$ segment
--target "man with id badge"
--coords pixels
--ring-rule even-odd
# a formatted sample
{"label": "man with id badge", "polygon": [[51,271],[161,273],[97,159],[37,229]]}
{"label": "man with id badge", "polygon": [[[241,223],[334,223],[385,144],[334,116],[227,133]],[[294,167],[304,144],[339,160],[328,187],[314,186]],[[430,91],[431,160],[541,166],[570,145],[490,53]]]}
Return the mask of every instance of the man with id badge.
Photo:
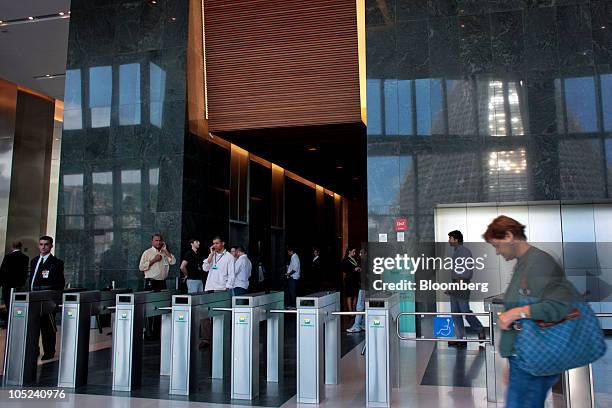
{"label": "man with id badge", "polygon": [[[51,290],[63,291],[65,285],[64,270],[64,262],[50,254],[53,247],[53,238],[46,236],[42,236],[39,240],[39,249],[40,255],[31,260],[30,267],[30,291]],[[55,311],[47,315],[41,317],[40,324],[40,328],[44,353],[41,359],[43,361],[53,359],[55,354],[56,338],[56,328]]]}
{"label": "man with id badge", "polygon": [[235,258],[225,250],[225,242],[218,236],[213,239],[213,241],[208,258],[203,261],[203,270],[208,273],[205,288],[205,292],[214,291],[224,291],[232,289],[231,284],[230,276],[234,276],[234,272]]}

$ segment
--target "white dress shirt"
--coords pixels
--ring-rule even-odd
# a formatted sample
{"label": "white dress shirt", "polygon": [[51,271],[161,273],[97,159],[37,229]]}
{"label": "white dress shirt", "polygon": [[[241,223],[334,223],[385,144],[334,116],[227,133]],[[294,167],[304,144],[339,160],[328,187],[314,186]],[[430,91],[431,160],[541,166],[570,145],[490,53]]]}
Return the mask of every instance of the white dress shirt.
{"label": "white dress shirt", "polygon": [[203,261],[203,270],[209,273],[206,282],[205,291],[220,290],[232,289],[230,278],[234,276],[235,260],[233,256],[225,250],[221,253],[214,252],[210,263],[208,262],[208,258]]}
{"label": "white dress shirt", "polygon": [[296,280],[300,279],[300,263],[298,255],[295,252],[291,257],[290,263],[287,268],[287,273],[292,272],[290,271],[295,271],[295,273],[290,277]]}
{"label": "white dress shirt", "polygon": [[[248,289],[249,283],[249,279],[251,275],[252,264],[245,253],[236,260],[235,265],[235,272],[233,276],[234,277],[230,277],[231,283],[232,288],[239,287],[246,289]],[[228,285],[230,284],[228,281]]]}
{"label": "white dress shirt", "polygon": [[31,283],[31,290],[33,290],[34,282],[40,266],[41,265],[46,261],[50,254],[48,254],[43,257],[44,256],[39,256],[39,258],[33,275]]}

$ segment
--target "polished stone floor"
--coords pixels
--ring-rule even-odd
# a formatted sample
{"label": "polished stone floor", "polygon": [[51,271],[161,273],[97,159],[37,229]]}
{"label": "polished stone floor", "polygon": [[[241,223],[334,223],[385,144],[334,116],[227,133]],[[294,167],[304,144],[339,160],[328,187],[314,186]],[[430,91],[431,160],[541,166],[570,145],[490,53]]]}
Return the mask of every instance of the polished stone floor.
{"label": "polished stone floor", "polygon": [[[145,353],[148,357],[144,362],[145,380],[142,387],[129,393],[113,393],[110,389],[111,380],[109,363],[110,359],[110,336],[92,331],[90,359],[89,384],[73,393],[68,392],[64,400],[11,400],[8,387],[0,389],[0,407],[49,407],[68,408],[75,407],[98,408],[213,407],[248,405],[254,406],[291,408],[305,405],[297,404],[295,394],[295,322],[287,319],[285,345],[285,379],[278,384],[272,384],[260,381],[260,396],[250,404],[229,400],[229,382],[203,378],[198,385],[198,391],[189,397],[167,396],[168,378],[159,376],[159,358],[154,356],[158,355],[159,343],[146,342]],[[484,352],[475,344],[470,344],[467,350],[459,350],[440,344],[417,342],[402,342],[400,354],[400,387],[393,390],[392,407],[458,407],[462,408],[499,407],[504,405],[487,402],[486,392]],[[326,399],[319,405],[323,407],[352,407],[365,405],[365,361],[361,353],[363,346],[364,334],[342,334],[341,384],[337,386],[326,386]],[[597,407],[612,407],[612,352],[608,354],[593,367]],[[57,360],[39,365],[38,388],[53,389],[57,374]],[[563,406],[560,394],[554,393],[547,403],[547,408]],[[207,369],[207,355],[203,353],[202,361],[203,369]],[[0,331],[0,347],[4,348],[4,331]]]}

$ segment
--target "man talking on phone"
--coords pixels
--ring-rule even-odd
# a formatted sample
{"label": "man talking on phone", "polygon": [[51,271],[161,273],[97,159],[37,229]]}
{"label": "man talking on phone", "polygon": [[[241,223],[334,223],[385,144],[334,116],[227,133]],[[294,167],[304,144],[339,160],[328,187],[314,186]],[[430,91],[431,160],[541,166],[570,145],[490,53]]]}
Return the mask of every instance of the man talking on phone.
{"label": "man talking on phone", "polygon": [[[144,273],[145,281],[145,290],[152,290],[157,291],[166,289],[166,279],[168,275],[170,265],[174,265],[176,261],[175,257],[168,249],[161,234],[154,234],[152,237],[152,247],[144,251],[140,259],[139,270]],[[147,324],[147,332],[146,334],[148,339],[158,339],[161,332],[161,316],[155,316],[148,319]]]}
{"label": "man talking on phone", "polygon": [[234,276],[235,258],[225,250],[225,242],[218,236],[213,239],[212,245],[209,249],[210,253],[203,263],[203,270],[208,273],[205,288],[205,292],[214,291],[224,291],[233,289],[232,282],[229,278]]}

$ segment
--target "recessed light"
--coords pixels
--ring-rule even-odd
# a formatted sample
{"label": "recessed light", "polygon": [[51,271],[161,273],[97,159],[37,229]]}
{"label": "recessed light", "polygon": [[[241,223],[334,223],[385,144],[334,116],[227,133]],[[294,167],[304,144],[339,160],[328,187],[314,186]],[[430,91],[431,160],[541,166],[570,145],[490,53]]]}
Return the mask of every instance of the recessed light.
{"label": "recessed light", "polygon": [[60,17],[61,16],[64,16],[65,13],[63,12],[59,12]]}
{"label": "recessed light", "polygon": [[44,76],[49,77],[50,77],[50,74],[47,74]]}
{"label": "recessed light", "polygon": [[174,17],[171,18],[172,21],[176,21],[176,18]]}
{"label": "recessed light", "polygon": [[315,147],[310,147],[309,146],[308,151],[316,151],[319,150]]}
{"label": "recessed light", "polygon": [[30,16],[27,18],[30,20],[34,20],[34,17]]}

